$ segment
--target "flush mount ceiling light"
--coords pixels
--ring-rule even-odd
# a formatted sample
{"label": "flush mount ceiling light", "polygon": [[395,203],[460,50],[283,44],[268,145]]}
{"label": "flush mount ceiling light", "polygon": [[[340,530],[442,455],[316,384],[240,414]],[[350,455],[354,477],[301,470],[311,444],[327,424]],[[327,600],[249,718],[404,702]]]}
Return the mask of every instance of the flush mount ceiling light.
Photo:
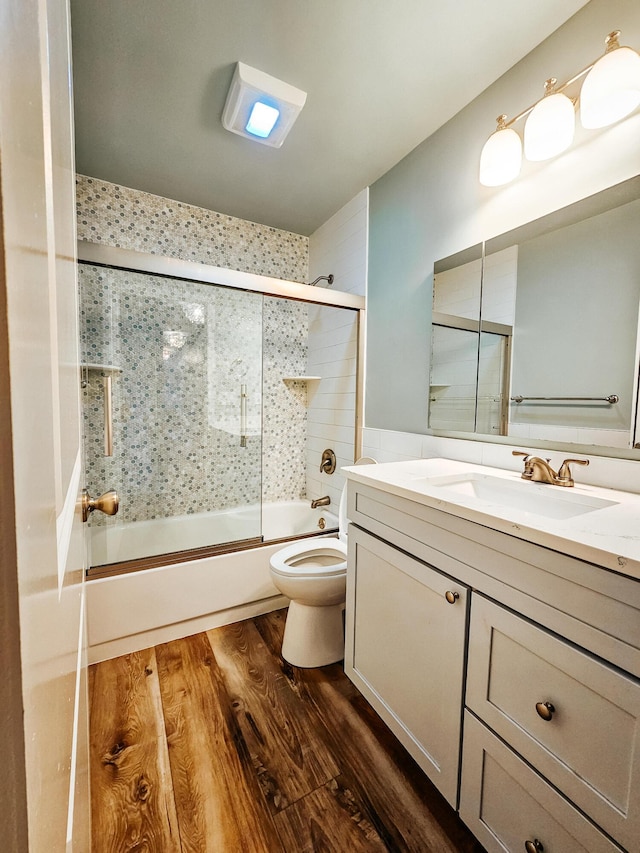
{"label": "flush mount ceiling light", "polygon": [[241,62],[237,62],[222,116],[223,126],[229,131],[273,147],[280,147],[291,128],[306,101],[306,93],[295,87]]}
{"label": "flush mount ceiling light", "polygon": [[573,140],[575,125],[575,105],[578,99],[570,97],[563,92],[586,76],[579,99],[582,126],[589,129],[605,127],[630,115],[640,104],[640,54],[628,47],[621,47],[619,41],[620,31],[613,31],[607,37],[605,54],[558,87],[554,78],[545,81],[545,97],[507,122],[507,115],[499,117],[497,130],[490,136],[483,148],[480,161],[480,183],[486,186],[500,186],[510,182],[519,174],[522,155],[520,137],[512,126],[522,119],[527,118],[524,131],[524,156],[531,161],[542,161],[555,156],[568,148]]}

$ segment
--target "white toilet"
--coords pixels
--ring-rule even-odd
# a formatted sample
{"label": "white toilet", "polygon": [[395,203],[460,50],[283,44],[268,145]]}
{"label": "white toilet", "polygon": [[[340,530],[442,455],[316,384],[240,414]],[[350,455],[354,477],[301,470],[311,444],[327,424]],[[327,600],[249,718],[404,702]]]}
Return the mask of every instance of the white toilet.
{"label": "white toilet", "polygon": [[[338,537],[317,538],[295,542],[275,553],[270,560],[270,572],[273,583],[280,592],[291,599],[288,611],[282,647],[282,657],[295,666],[306,668],[317,667],[337,662],[344,657],[343,613],[346,594],[347,545],[346,483],[340,499]],[[375,464],[374,459],[364,457],[355,464]]]}

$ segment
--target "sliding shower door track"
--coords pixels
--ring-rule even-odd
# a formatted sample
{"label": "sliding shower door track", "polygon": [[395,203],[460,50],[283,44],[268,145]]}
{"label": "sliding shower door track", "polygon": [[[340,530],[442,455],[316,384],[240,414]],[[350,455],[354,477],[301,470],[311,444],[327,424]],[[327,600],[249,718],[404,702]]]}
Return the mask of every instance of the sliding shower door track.
{"label": "sliding shower door track", "polygon": [[266,541],[259,537],[227,543],[139,558],[124,561],[89,567],[86,572],[86,578],[91,579],[104,578],[149,569],[156,568],[223,555],[246,550],[251,550],[269,545],[279,545],[302,539],[334,535],[338,532],[337,528],[289,537],[285,537]]}

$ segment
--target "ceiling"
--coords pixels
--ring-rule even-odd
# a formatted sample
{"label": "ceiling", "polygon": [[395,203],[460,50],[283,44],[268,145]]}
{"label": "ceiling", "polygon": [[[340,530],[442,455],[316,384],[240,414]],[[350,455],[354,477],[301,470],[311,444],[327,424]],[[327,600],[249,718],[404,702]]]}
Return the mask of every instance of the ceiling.
{"label": "ceiling", "polygon": [[[300,234],[310,234],[363,188],[370,185],[582,7],[585,0],[269,0],[71,0],[77,159],[77,172]],[[307,103],[281,149],[265,146],[224,130],[220,119],[235,63],[240,60],[308,92]],[[494,129],[489,117],[487,135]]]}

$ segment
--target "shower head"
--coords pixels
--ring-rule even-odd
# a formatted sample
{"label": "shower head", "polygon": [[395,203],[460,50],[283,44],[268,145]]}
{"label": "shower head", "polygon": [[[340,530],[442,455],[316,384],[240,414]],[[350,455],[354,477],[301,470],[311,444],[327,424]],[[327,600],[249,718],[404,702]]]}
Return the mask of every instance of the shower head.
{"label": "shower head", "polygon": [[327,281],[329,286],[333,285],[334,277],[333,273],[326,276],[320,276],[316,278],[313,282],[308,283],[309,286],[315,286],[318,282],[323,281]]}

